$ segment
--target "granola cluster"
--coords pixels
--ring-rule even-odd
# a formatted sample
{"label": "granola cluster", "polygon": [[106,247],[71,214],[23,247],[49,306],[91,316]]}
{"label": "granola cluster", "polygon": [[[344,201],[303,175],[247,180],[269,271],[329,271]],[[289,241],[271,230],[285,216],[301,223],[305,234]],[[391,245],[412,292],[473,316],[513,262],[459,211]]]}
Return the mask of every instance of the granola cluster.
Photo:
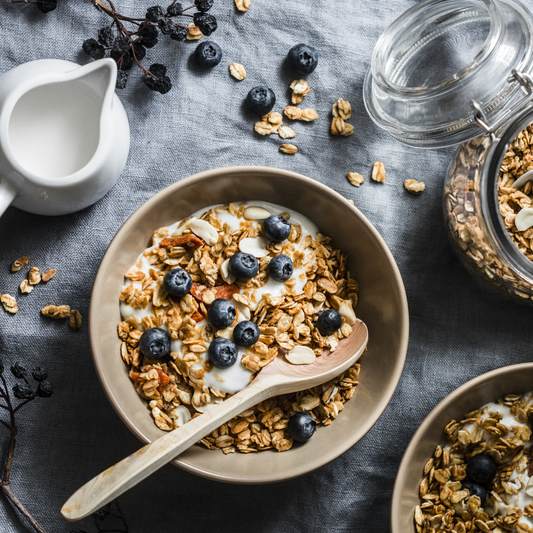
{"label": "granola cluster", "polygon": [[[468,414],[459,422],[452,420],[444,429],[448,444],[444,447],[439,445],[425,466],[419,490],[422,503],[416,507],[414,517],[417,533],[435,533],[439,531],[501,533],[533,533],[533,520],[527,519],[533,516],[531,446],[531,425],[530,420],[533,415],[532,393],[521,396],[512,394]],[[487,500],[483,505],[479,496],[470,494],[468,489],[461,484],[467,478],[467,463],[473,456],[484,453],[490,456],[497,465],[496,475],[487,495]]]}
{"label": "granola cluster", "polygon": [[[243,354],[240,365],[250,373],[250,377],[277,357],[280,349],[289,352],[298,346],[309,347],[319,357],[326,348],[334,350],[341,339],[349,335],[355,320],[358,286],[348,272],[346,255],[331,246],[329,238],[320,234],[303,236],[302,227],[297,223],[291,224],[291,233],[285,242],[267,244],[268,254],[259,259],[259,273],[251,281],[236,281],[229,278],[224,262],[243,246],[243,240],[261,237],[261,222],[245,216],[246,204],[232,204],[207,210],[200,218],[215,229],[215,235],[190,230],[193,219],[184,219],[173,234],[166,226],[153,234],[153,246],[144,251],[134,267],[125,274],[128,282],[120,294],[120,301],[136,310],[153,309],[152,315],[145,313],[142,319],[132,314],[119,324],[118,335],[122,339],[121,356],[130,369],[130,376],[139,394],[148,401],[155,423],[160,429],[170,431],[231,395],[206,384],[204,378],[214,368],[205,355],[214,336],[230,338],[232,328],[215,331],[205,319],[209,305],[215,298],[228,298],[235,302],[238,322],[240,313],[260,326],[260,339]],[[237,451],[245,453],[274,448],[281,452],[290,449],[293,443],[286,430],[289,417],[296,411],[307,411],[320,423],[328,426],[343,408],[343,404],[354,394],[360,366],[356,365],[325,385],[305,391],[269,399],[239,415],[213,432],[200,442],[209,448],[221,448],[226,454]],[[268,263],[273,256],[282,253],[288,255],[305,276],[303,290],[297,291],[295,275],[285,283],[282,295],[264,293],[259,301],[254,302],[254,293],[268,282]],[[180,341],[181,353],[171,352],[168,362],[148,361],[139,350],[139,341],[143,331],[153,327],[167,327],[172,341]],[[164,273],[178,267],[185,269],[193,280],[192,292],[181,298],[170,297],[163,288]],[[316,327],[317,313],[329,307],[336,308],[344,319],[340,330],[328,336],[322,335]],[[230,214],[238,218],[241,224],[237,230],[223,220]],[[282,213],[283,217],[290,221],[290,214]]]}

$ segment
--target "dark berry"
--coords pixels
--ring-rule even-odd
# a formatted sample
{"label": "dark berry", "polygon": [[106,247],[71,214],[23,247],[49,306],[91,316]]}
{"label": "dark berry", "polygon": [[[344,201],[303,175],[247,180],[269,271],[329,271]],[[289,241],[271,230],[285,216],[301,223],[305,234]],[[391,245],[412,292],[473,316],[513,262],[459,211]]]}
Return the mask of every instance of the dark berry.
{"label": "dark berry", "polygon": [[120,70],[117,72],[117,76],[116,89],[124,89],[126,86],[128,80],[129,72],[127,71]]}
{"label": "dark berry", "polygon": [[32,397],[33,395],[33,391],[31,387],[27,384],[25,383],[21,383],[23,384],[16,384],[13,388],[14,396],[18,399],[27,399]]}
{"label": "dark berry", "polygon": [[178,16],[182,15],[183,11],[183,7],[181,3],[176,2],[176,3],[171,4],[167,9],[167,14],[172,17]]}
{"label": "dark berry", "polygon": [[150,67],[150,71],[153,74],[158,77],[162,77],[166,75],[167,71],[167,67],[165,65],[155,63],[157,64],[152,64]]}
{"label": "dark berry", "polygon": [[487,495],[486,489],[482,486],[478,484],[468,481],[464,481],[462,484],[462,489],[468,489],[470,496],[474,496],[474,495],[479,497],[482,505],[485,503]]}
{"label": "dark berry", "polygon": [[27,371],[26,367],[21,363],[17,362],[11,367],[11,371],[16,378],[22,378],[26,375]]}
{"label": "dark berry", "polygon": [[173,296],[183,296],[189,293],[192,287],[192,279],[188,272],[180,268],[176,268],[171,270],[165,274],[163,284],[167,293]]}
{"label": "dark berry", "polygon": [[217,23],[216,18],[212,15],[206,13],[198,12],[194,14],[193,20],[195,24],[205,36],[211,35],[217,28]]}
{"label": "dark berry", "polygon": [[311,47],[305,44],[298,44],[290,49],[288,56],[289,63],[295,72],[301,74],[309,74],[314,71],[318,63],[318,51]]}
{"label": "dark berry", "polygon": [[228,339],[217,337],[209,344],[208,353],[209,359],[214,366],[221,369],[230,367],[237,361],[238,353],[237,347],[235,343]]}
{"label": "dark berry", "polygon": [[109,516],[111,510],[111,506],[112,505],[108,504],[103,507],[92,513],[92,516],[96,518],[98,520],[103,520]]}
{"label": "dark berry", "polygon": [[137,42],[133,44],[133,50],[135,54],[135,58],[139,61],[143,60],[146,54],[146,49],[141,42]]}
{"label": "dark berry", "polygon": [[161,31],[164,35],[168,35],[172,34],[173,30],[174,29],[176,25],[175,24],[172,20],[168,19],[160,19],[158,23],[158,26]]}
{"label": "dark berry", "polygon": [[195,51],[195,58],[198,65],[202,67],[211,68],[217,65],[221,62],[222,58],[222,51],[220,47],[215,43],[211,41],[204,41],[199,44]]}
{"label": "dark berry", "polygon": [[102,45],[109,46],[113,46],[115,39],[115,33],[111,27],[107,26],[102,28],[98,32],[98,40]]}
{"label": "dark berry", "polygon": [[[172,84],[169,77],[165,75],[157,76],[156,74],[155,77],[148,74],[144,74],[143,81],[150,90],[165,94],[171,90]],[[156,71],[160,71],[160,67],[164,67],[166,73],[166,66],[155,64],[150,67],[151,72],[153,67]]]}
{"label": "dark berry", "polygon": [[32,371],[32,375],[35,380],[39,382],[45,381],[48,376],[47,371],[44,367],[37,367]]}
{"label": "dark berry", "polygon": [[147,48],[152,48],[157,44],[158,40],[158,35],[159,33],[157,27],[153,26],[143,25],[140,29],[138,33],[142,40],[142,44]]}
{"label": "dark berry", "polygon": [[304,443],[310,439],[316,430],[316,422],[310,414],[306,412],[297,412],[290,417],[287,427],[288,433],[293,440]]}
{"label": "dark berry", "polygon": [[153,360],[161,360],[170,353],[170,336],[166,330],[159,328],[150,328],[142,333],[139,344],[141,353],[146,357]]}
{"label": "dark berry", "polygon": [[113,50],[110,53],[110,57],[116,61],[118,69],[121,70],[130,70],[133,65],[133,57],[130,52],[124,53]]}
{"label": "dark berry", "polygon": [[257,259],[252,254],[240,252],[238,252],[230,258],[228,266],[230,272],[237,280],[246,281],[251,279],[257,275],[259,269],[259,265]]}
{"label": "dark berry", "polygon": [[148,8],[148,9],[146,13],[146,17],[150,22],[157,23],[163,16],[164,15],[161,6],[155,6]]}
{"label": "dark berry", "polygon": [[252,345],[256,343],[259,338],[260,332],[259,327],[252,321],[242,321],[237,324],[234,329],[233,334],[233,339],[235,343],[239,346],[247,347]]}
{"label": "dark berry", "polygon": [[196,0],[196,6],[199,12],[205,12],[209,11],[212,7],[214,2],[213,0]]}
{"label": "dark berry", "polygon": [[468,460],[466,472],[469,480],[476,484],[483,485],[492,482],[496,474],[497,467],[493,459],[489,455],[483,454],[479,454],[472,457]]}
{"label": "dark berry", "polygon": [[341,327],[342,323],[342,318],[340,314],[336,310],[332,309],[326,309],[319,314],[317,321],[317,326],[320,332],[325,335],[330,335]]}
{"label": "dark berry", "polygon": [[291,226],[286,219],[279,215],[275,215],[269,217],[263,222],[262,229],[264,235],[270,240],[276,242],[280,242],[288,238],[290,234],[291,230]]}
{"label": "dark berry", "polygon": [[104,58],[105,52],[104,46],[94,39],[91,38],[84,41],[82,47],[85,53],[86,53],[92,58],[96,60]]}
{"label": "dark berry", "polygon": [[286,255],[281,254],[276,256],[270,261],[269,266],[269,276],[276,281],[284,282],[288,280],[292,275],[294,269],[292,260]]}
{"label": "dark berry", "polygon": [[177,41],[185,41],[188,34],[188,29],[181,26],[174,25],[173,31],[170,35],[170,39]]}
{"label": "dark berry", "polygon": [[77,529],[73,530],[72,530],[68,533],[86,533],[86,531]]}
{"label": "dark berry", "polygon": [[265,86],[256,86],[250,90],[246,98],[246,103],[249,109],[254,113],[261,115],[263,115],[271,111],[275,104],[276,98],[274,92],[269,88]]}
{"label": "dark berry", "polygon": [[40,383],[39,384],[37,388],[37,394],[39,397],[48,398],[53,394],[53,386],[50,382],[44,381]]}
{"label": "dark berry", "polygon": [[235,308],[230,301],[224,298],[218,298],[211,303],[208,310],[208,319],[214,327],[222,329],[227,328],[233,322],[236,316],[236,312]]}
{"label": "dark berry", "polygon": [[129,52],[130,48],[130,41],[128,37],[123,35],[118,37],[115,41],[113,45],[113,51],[121,53],[125,53]]}
{"label": "dark berry", "polygon": [[39,10],[43,13],[46,13],[55,10],[57,7],[57,0],[37,0],[37,6]]}

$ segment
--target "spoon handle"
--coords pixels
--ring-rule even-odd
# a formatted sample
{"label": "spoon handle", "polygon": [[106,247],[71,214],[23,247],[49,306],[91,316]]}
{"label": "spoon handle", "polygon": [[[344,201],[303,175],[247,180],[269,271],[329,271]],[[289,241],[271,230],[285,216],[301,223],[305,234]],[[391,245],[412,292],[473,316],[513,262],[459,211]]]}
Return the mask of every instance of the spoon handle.
{"label": "spoon handle", "polygon": [[125,492],[166,464],[199,440],[228,420],[272,395],[273,390],[280,380],[273,376],[259,376],[252,383],[238,393],[180,427],[168,433],[99,474],[75,492],[62,507],[61,514],[69,521],[79,520],[89,515]]}

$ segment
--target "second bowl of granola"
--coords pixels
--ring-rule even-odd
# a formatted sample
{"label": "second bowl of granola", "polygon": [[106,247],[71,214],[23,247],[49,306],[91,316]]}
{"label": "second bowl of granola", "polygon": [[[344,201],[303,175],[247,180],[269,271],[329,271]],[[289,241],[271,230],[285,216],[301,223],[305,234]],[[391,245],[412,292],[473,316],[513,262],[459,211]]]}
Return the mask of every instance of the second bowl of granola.
{"label": "second bowl of granola", "polygon": [[[361,438],[379,418],[396,388],[404,364],[408,334],[408,313],[404,287],[394,259],[381,237],[358,209],[328,187],[297,173],[265,167],[230,167],[201,173],[167,187],[139,208],[117,233],[102,261],[93,290],[90,318],[91,343],[96,367],[106,394],[122,419],[141,440],[149,442],[215,404],[245,385],[253,374],[273,358],[278,347],[287,351],[296,345],[309,346],[318,355],[324,347],[332,348],[349,333],[353,310],[369,327],[370,341],[361,365],[353,368],[336,381],[315,389],[269,400],[222,427],[175,460],[175,464],[194,473],[223,481],[242,483],[262,483],[278,481],[306,473],[338,457]],[[204,354],[215,336],[231,339],[232,329],[213,329],[207,315],[211,304],[216,298],[230,298],[240,315],[259,324],[261,337],[251,348],[239,349],[239,363],[221,371],[214,369]],[[140,356],[137,342],[145,330],[156,327],[166,328],[172,340],[172,354],[162,363]],[[306,445],[294,443],[287,432],[287,420],[296,411],[308,411],[321,427]],[[256,254],[260,269],[251,282],[234,281],[224,265],[238,251]],[[166,271],[179,267],[188,271],[194,284],[188,295],[176,301],[171,300],[162,283]],[[291,232],[280,245],[268,241],[260,219],[266,211],[289,219]],[[315,327],[318,310],[336,307],[342,316],[342,326],[331,335],[320,335]],[[294,263],[294,275],[284,283],[269,278],[269,261],[278,254],[288,255]]]}

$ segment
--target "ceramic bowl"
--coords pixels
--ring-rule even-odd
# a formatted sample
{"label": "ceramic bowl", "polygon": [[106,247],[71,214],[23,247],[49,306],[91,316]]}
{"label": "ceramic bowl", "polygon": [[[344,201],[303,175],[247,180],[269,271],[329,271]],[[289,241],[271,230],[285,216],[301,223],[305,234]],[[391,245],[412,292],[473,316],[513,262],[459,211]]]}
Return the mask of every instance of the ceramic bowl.
{"label": "ceramic bowl", "polygon": [[391,533],[416,533],[414,522],[414,512],[416,505],[420,505],[419,494],[419,485],[422,480],[424,466],[434,453],[436,446],[447,444],[443,429],[452,419],[461,420],[468,413],[511,393],[522,394],[533,390],[533,363],[524,363],[500,368],[482,375],[464,384],[449,395],[432,410],[417,430],[405,452],[397,474],[392,500],[391,521]]}
{"label": "ceramic bowl", "polygon": [[322,233],[332,237],[334,245],[348,254],[351,274],[360,285],[359,302],[355,313],[367,324],[369,331],[368,351],[364,356],[357,391],[335,422],[328,427],[320,428],[309,442],[282,453],[269,450],[255,454],[233,454],[225,456],[220,452],[194,446],[175,460],[174,464],[196,474],[222,481],[238,483],[265,483],[284,480],[309,472],[338,457],[362,438],[378,419],[392,397],[403,369],[408,339],[408,311],[404,286],[394,259],[382,238],[361,212],[336,192],[314,180],[293,172],[265,167],[246,166],[223,168],[202,172],[169,186],[142,205],[125,223],[115,236],[102,260],[93,289],[89,321],[91,345],[96,368],[103,387],[111,403],[124,422],[141,441],[148,443],[164,434],[154,424],[146,404],[136,392],[128,376],[128,371],[120,356],[120,340],[117,336],[117,325],[120,321],[118,297],[124,282],[123,276],[143,250],[150,245],[150,239],[154,230],[186,217],[197,210],[215,204],[225,204],[235,201],[260,200],[275,203],[296,210],[314,221]]}

